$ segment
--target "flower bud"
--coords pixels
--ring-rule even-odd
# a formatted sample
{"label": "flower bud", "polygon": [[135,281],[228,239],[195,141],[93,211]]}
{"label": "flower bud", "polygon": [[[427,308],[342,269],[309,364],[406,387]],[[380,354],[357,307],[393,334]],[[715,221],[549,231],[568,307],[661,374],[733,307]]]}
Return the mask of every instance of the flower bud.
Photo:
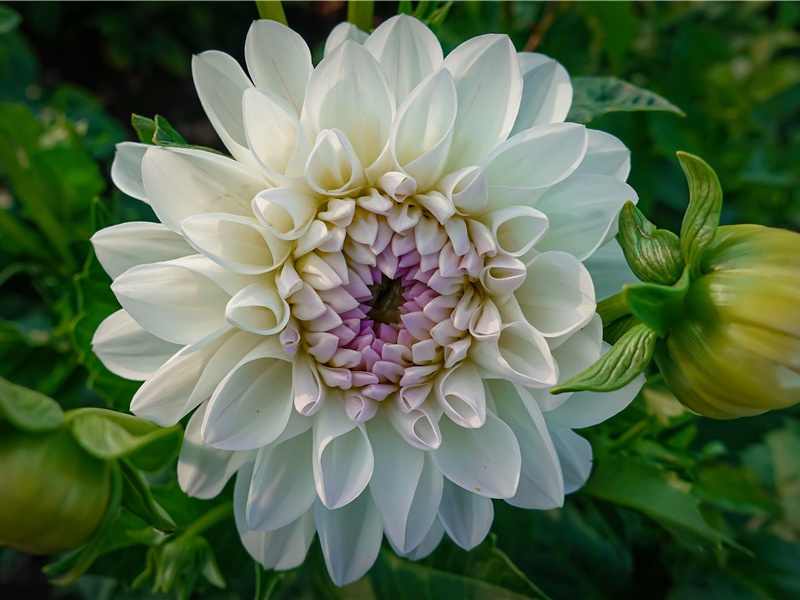
{"label": "flower bud", "polygon": [[706,416],[725,419],[759,414],[769,410],[787,407],[800,402],[800,233],[754,225],[720,226],[699,259],[700,277],[693,277],[684,302],[685,316],[674,323],[664,341],[658,344],[655,355],[657,364],[676,397],[691,410]]}
{"label": "flower bud", "polygon": [[0,542],[0,546],[9,546],[25,552],[40,554],[56,553],[77,547],[87,542],[99,525],[105,514],[109,501],[111,486],[110,468],[108,464],[90,455],[80,447],[66,427],[44,432],[27,432],[16,429],[8,422],[0,422]]}

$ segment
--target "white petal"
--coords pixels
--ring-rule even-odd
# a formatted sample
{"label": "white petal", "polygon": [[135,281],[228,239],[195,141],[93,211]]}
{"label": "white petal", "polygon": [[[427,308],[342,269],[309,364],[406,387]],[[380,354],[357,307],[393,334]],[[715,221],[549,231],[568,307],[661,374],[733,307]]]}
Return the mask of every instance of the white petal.
{"label": "white petal", "polygon": [[483,170],[476,166],[472,166],[452,172],[444,177],[437,185],[437,190],[450,199],[460,214],[473,214],[481,211],[488,201],[488,185]]}
{"label": "white petal", "polygon": [[347,136],[363,166],[368,167],[377,159],[386,145],[395,111],[394,98],[378,63],[367,50],[353,42],[347,41],[323,59],[310,77],[302,117],[314,136],[324,129],[339,129]]}
{"label": "white petal", "polygon": [[366,177],[362,166],[352,145],[343,132],[335,129],[327,129],[320,132],[306,164],[305,176],[310,188],[321,194],[335,196],[356,196],[366,182]]}
{"label": "white petal", "polygon": [[110,371],[124,378],[143,381],[149,377],[181,349],[180,345],[167,342],[151,334],[138,325],[125,310],[119,310],[108,317],[99,325],[92,339],[92,349]]}
{"label": "white petal", "polygon": [[192,74],[200,101],[211,123],[225,146],[238,161],[254,166],[254,161],[248,149],[243,125],[242,102],[242,93],[253,85],[236,60],[223,52],[215,51],[207,51],[192,57]]}
{"label": "white petal", "polygon": [[255,88],[248,88],[243,94],[243,115],[247,141],[255,159],[261,168],[275,185],[286,185],[286,175],[297,175],[293,173],[287,173],[296,153],[304,151],[304,156],[295,158],[304,160],[308,151],[305,134],[301,131],[298,114],[288,101],[274,94]]}
{"label": "white petal", "polygon": [[322,381],[316,366],[316,362],[312,360],[304,353],[299,353],[294,361],[293,378],[294,383],[293,400],[295,409],[300,415],[311,416],[322,408],[326,395],[326,386]]}
{"label": "white petal", "polygon": [[[554,357],[559,366],[559,382],[565,381],[588,367],[600,358],[603,343],[602,336],[602,320],[598,314],[594,314],[590,321],[581,329],[562,336],[548,339]],[[570,394],[562,394],[551,398],[567,398]],[[550,409],[540,403],[544,411]],[[552,405],[553,407],[561,403],[561,401]]]}
{"label": "white petal", "polygon": [[549,189],[537,202],[536,207],[547,215],[550,222],[549,232],[537,246],[537,250],[564,250],[582,260],[588,257],[601,245],[617,233],[617,218],[622,205],[629,200],[636,202],[638,198],[637,194],[630,186],[610,176],[596,175],[575,175]]}
{"label": "white petal", "polygon": [[404,410],[392,404],[387,407],[387,413],[397,432],[411,445],[422,450],[430,450],[438,448],[442,441],[442,437],[439,423],[441,408],[434,409],[424,404],[413,410]]}
{"label": "white petal", "polygon": [[470,39],[459,46],[447,56],[443,64],[454,76],[458,98],[458,111],[452,148],[448,162],[449,171],[468,166],[482,164],[491,150],[506,138],[511,130],[519,109],[522,92],[522,79],[515,49],[506,35],[489,34]]}
{"label": "white petal", "polygon": [[498,415],[513,431],[519,443],[522,458],[520,482],[515,495],[507,500],[510,504],[524,508],[548,509],[563,506],[564,488],[562,472],[556,451],[549,435],[545,421],[535,400],[525,388],[519,388],[506,381],[492,380],[488,385],[498,410]]}
{"label": "white petal", "polygon": [[584,262],[592,277],[594,283],[597,302],[621,292],[623,285],[640,283],[629,267],[619,244],[616,239],[612,238],[598,249],[588,258]]}
{"label": "white petal", "polygon": [[631,164],[630,157],[630,151],[618,138],[605,132],[594,130],[587,130],[588,136],[588,147],[583,160],[575,173],[588,174],[600,174],[614,177],[622,181],[626,180],[629,173]]}
{"label": "white petal", "polygon": [[131,412],[142,418],[149,419],[163,426],[172,426],[201,403],[209,398],[219,383],[244,355],[248,353],[259,341],[259,337],[245,332],[234,333],[230,331],[226,333],[219,332],[193,345],[186,347],[174,356],[139,388],[131,403]]}
{"label": "white petal", "polygon": [[497,303],[501,303],[523,284],[526,279],[526,268],[524,263],[516,258],[502,254],[498,254],[487,259],[484,267],[480,273],[480,280],[484,289]]}
{"label": "white petal", "polygon": [[439,510],[439,519],[448,535],[457,545],[466,550],[470,550],[482,542],[488,533],[492,523],[494,514],[492,500],[466,490],[445,478],[441,504]]}
{"label": "white petal", "polygon": [[344,506],[353,501],[366,487],[373,473],[374,459],[370,442],[363,424],[351,422],[337,398],[330,402],[326,403],[315,418],[314,437],[313,471],[318,495],[322,503],[330,509],[336,509]]}
{"label": "white petal", "polygon": [[141,163],[146,150],[153,146],[148,144],[132,142],[117,143],[114,160],[111,169],[111,177],[114,184],[124,193],[135,198],[148,203],[142,181],[142,172]]}
{"label": "white petal", "polygon": [[492,186],[533,189],[549,186],[564,179],[578,167],[587,151],[588,137],[585,126],[572,123],[556,123],[527,130],[509,139],[494,150],[486,160],[484,168],[490,188],[490,195],[494,201]]}
{"label": "white petal", "polygon": [[516,133],[535,126],[553,123],[563,122],[567,115],[572,101],[572,87],[568,73],[562,65],[554,60],[541,54],[523,52],[518,54],[523,80],[523,93],[519,112],[512,133]]}
{"label": "white petal", "polygon": [[477,429],[466,429],[455,424],[447,418],[440,422],[443,441],[441,446],[432,452],[433,460],[442,473],[453,482],[467,490],[486,497],[507,498],[515,494],[520,475],[521,458],[519,445],[511,429],[501,420],[489,412],[484,425]]}
{"label": "white petal", "polygon": [[286,187],[263,190],[252,200],[252,209],[258,219],[267,229],[272,234],[282,240],[296,240],[306,232],[312,221],[319,203],[316,197],[297,189]]}
{"label": "white petal", "polygon": [[258,20],[253,23],[248,33],[245,44],[245,57],[248,70],[257,87],[276,94],[293,104],[298,114],[301,109],[309,76],[313,70],[310,51],[301,36],[283,24],[270,20]]}
{"label": "white petal", "polygon": [[582,487],[590,475],[592,466],[592,448],[589,442],[569,429],[551,429],[550,433],[561,464],[564,480],[565,493],[571,493]]}
{"label": "white petal", "polygon": [[311,465],[312,439],[311,430],[276,445],[271,445],[259,451],[255,464],[253,477],[248,497],[247,518],[249,528],[259,530],[271,530],[278,529],[289,524],[307,512],[311,507],[316,497],[316,492]]}
{"label": "white petal", "polygon": [[433,523],[423,539],[418,546],[405,554],[407,558],[414,561],[423,559],[432,553],[440,543],[444,533],[444,529],[439,519],[435,519]]}
{"label": "white petal", "polygon": [[368,39],[368,34],[362,31],[350,22],[342,22],[334,27],[328,36],[325,43],[324,50],[324,56],[326,57],[332,53],[335,49],[346,41],[352,41],[358,44],[362,44]]}
{"label": "white petal", "polygon": [[213,498],[220,493],[231,476],[245,463],[252,461],[253,457],[252,453],[244,452],[233,452],[212,448],[203,442],[200,430],[208,402],[202,404],[192,416],[187,424],[181,449],[177,469],[178,479],[181,489],[190,496],[203,499]]}
{"label": "white petal", "polygon": [[427,458],[425,453],[407,444],[384,419],[376,418],[369,422],[368,428],[375,458],[375,466],[370,488],[373,498],[381,516],[385,533],[392,544],[402,552],[408,551],[420,544],[435,519],[442,493],[442,476]]}
{"label": "white petal", "polygon": [[546,233],[549,227],[549,222],[546,215],[533,207],[516,205],[489,211],[480,216],[481,221],[491,230],[496,241],[497,247],[510,256],[518,257],[523,256],[531,250]]}
{"label": "white petal", "polygon": [[447,416],[455,423],[466,428],[478,428],[484,424],[486,417],[486,406],[483,386],[481,378],[477,370],[471,361],[463,361],[454,368],[444,370],[435,387],[438,401]]}
{"label": "white petal", "polygon": [[532,259],[527,266],[527,278],[515,294],[526,320],[546,337],[563,335],[581,328],[592,319],[596,307],[593,283],[588,271],[576,258],[565,252],[545,252]]}
{"label": "white petal", "polygon": [[116,225],[97,231],[91,239],[97,258],[107,273],[114,279],[132,267],[144,264],[166,261],[194,254],[195,250],[188,244],[183,237],[159,223],[141,222],[129,222]]}
{"label": "white petal", "polygon": [[246,450],[259,448],[275,440],[283,431],[289,419],[292,407],[292,364],[288,362],[276,336],[271,336],[242,359],[221,382],[212,395],[203,424],[202,435],[206,443],[217,448],[232,450]]}
{"label": "white petal", "polygon": [[395,96],[399,105],[418,84],[441,65],[443,58],[441,46],[433,33],[418,20],[406,15],[397,15],[382,23],[369,37],[364,43],[364,47],[374,55],[386,75],[389,85]]}
{"label": "white petal", "polygon": [[266,336],[278,333],[286,326],[290,317],[290,309],[288,303],[280,297],[274,282],[265,281],[249,285],[234,296],[228,303],[226,307],[226,317],[228,322],[244,330]]}
{"label": "white petal", "polygon": [[254,196],[268,185],[254,171],[232,159],[201,150],[177,148],[153,147],[147,151],[142,162],[142,170],[144,186],[153,209],[161,222],[174,231],[179,232],[181,221],[193,215],[222,212],[245,216],[252,216],[251,205]]}
{"label": "white petal", "polygon": [[328,509],[319,501],[314,504],[314,515],[321,547],[329,575],[336,585],[343,586],[360,578],[372,567],[379,553],[383,532],[379,514],[369,491],[365,490],[357,499],[338,509]]}
{"label": "white petal", "polygon": [[413,90],[398,109],[390,139],[390,149],[395,163],[415,180],[420,191],[427,191],[440,177],[445,166],[445,161],[451,145],[457,109],[457,101],[455,85],[449,71],[443,69],[434,73]]}
{"label": "white petal", "polygon": [[249,529],[246,517],[246,510],[248,495],[253,468],[252,464],[239,471],[234,490],[234,512],[236,525],[243,544],[250,555],[266,569],[286,570],[298,567],[304,560],[315,534],[315,521],[311,509],[291,524],[273,531],[256,531]]}

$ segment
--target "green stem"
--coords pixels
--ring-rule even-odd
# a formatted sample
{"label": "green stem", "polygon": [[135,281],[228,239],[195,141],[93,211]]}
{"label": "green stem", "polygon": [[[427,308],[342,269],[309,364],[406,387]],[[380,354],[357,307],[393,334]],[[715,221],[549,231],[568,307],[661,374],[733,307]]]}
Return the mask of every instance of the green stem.
{"label": "green stem", "polygon": [[256,0],[256,4],[259,15],[262,19],[272,20],[283,24],[288,25],[281,1],[279,0]]}
{"label": "green stem", "polygon": [[351,23],[363,31],[368,32],[372,30],[374,7],[374,0],[349,0],[347,10],[347,21]]}
{"label": "green stem", "polygon": [[197,535],[203,532],[217,523],[233,515],[233,502],[229,501],[215,507],[181,531],[179,535],[189,537]]}

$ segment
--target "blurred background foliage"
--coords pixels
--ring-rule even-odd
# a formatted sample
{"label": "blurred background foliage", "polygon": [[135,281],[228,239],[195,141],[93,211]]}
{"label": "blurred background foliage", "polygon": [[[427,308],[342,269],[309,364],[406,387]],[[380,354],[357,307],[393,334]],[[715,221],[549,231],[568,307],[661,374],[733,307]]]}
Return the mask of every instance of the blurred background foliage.
{"label": "blurred background foliage", "polygon": [[[686,414],[655,377],[632,406],[613,420],[584,433],[592,442],[597,460],[591,481],[558,511],[522,511],[498,502],[492,538],[468,554],[447,543],[422,563],[407,563],[385,550],[368,578],[339,591],[328,581],[316,546],[303,567],[288,574],[264,573],[246,557],[226,511],[228,494],[215,501],[188,500],[176,487],[173,467],[147,477],[156,498],[179,526],[172,536],[159,536],[122,508],[116,527],[90,557],[79,555],[85,574],[67,586],[52,588],[38,570],[47,560],[0,550],[0,595],[4,598],[56,597],[89,598],[209,597],[495,597],[727,599],[800,598],[800,412],[792,410],[731,422],[716,422]],[[121,221],[153,219],[148,207],[115,191],[108,176],[115,143],[134,137],[129,114],[164,115],[190,143],[221,147],[196,98],[190,74],[191,54],[214,48],[242,59],[246,31],[258,12],[251,2],[121,2],[105,3],[9,2],[0,13],[0,376],[53,397],[64,407],[102,406],[124,411],[137,385],[112,376],[90,352],[90,339],[98,322],[117,307],[107,278],[91,255],[88,239],[97,228]],[[685,116],[667,112],[615,112],[596,117],[588,126],[614,133],[633,150],[630,182],[640,195],[640,208],[657,225],[677,231],[687,200],[686,183],[674,155],[677,149],[701,156],[716,169],[725,191],[723,223],[751,222],[800,231],[800,2],[469,2],[455,2],[437,31],[446,52],[467,38],[487,32],[508,32],[518,49],[541,51],[561,61],[573,76],[616,76],[659,94],[681,108]],[[287,21],[307,39],[317,60],[327,31],[345,18],[345,2],[286,2]],[[398,3],[376,3],[375,24],[397,12]],[[63,576],[75,567],[76,555],[67,555],[50,573]]]}

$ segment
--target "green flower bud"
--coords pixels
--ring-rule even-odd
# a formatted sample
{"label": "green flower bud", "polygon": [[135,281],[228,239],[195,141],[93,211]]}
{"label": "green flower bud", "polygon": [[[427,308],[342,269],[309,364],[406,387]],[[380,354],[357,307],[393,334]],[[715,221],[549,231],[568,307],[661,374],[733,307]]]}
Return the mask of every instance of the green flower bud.
{"label": "green flower bud", "polygon": [[664,340],[658,344],[655,354],[657,364],[676,397],[690,410],[706,416],[725,419],[759,414],[769,410],[787,407],[800,402],[800,234],[751,224],[719,227],[701,255],[699,265],[700,277],[693,277],[684,302],[685,316],[674,322]]}
{"label": "green flower bud", "polygon": [[80,546],[87,542],[102,521],[109,502],[111,479],[109,464],[90,455],[78,445],[67,427],[41,432],[20,431],[7,422],[0,422],[0,524],[0,546],[8,546],[26,552],[40,554],[56,553]]}

